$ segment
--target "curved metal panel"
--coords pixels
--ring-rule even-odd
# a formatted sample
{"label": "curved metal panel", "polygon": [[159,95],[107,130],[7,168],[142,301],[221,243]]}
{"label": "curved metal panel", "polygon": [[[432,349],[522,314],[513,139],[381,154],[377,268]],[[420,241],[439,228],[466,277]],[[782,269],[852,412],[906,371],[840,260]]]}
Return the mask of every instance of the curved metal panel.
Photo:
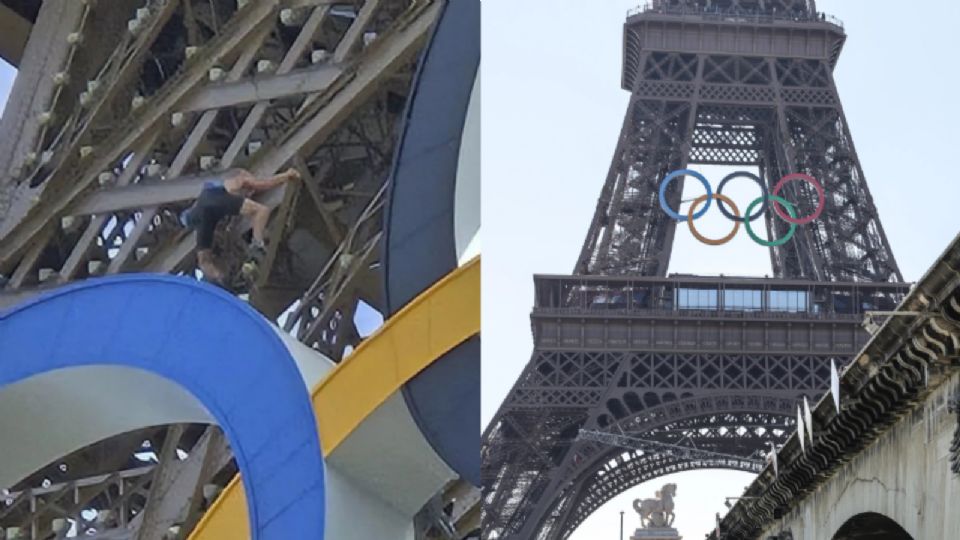
{"label": "curved metal panel", "polygon": [[31,377],[58,369],[88,366],[116,366],[144,370],[177,383],[209,410],[231,442],[247,496],[252,538],[260,540],[298,538],[322,539],[324,530],[324,468],[316,422],[303,380],[283,342],[261,316],[240,301],[217,289],[188,279],[158,275],[132,275],[93,280],[62,288],[0,314],[0,389]]}
{"label": "curved metal panel", "polygon": [[480,456],[478,450],[480,446],[480,336],[475,335],[447,353],[420,373],[402,389],[409,408],[422,432],[438,454],[443,457],[450,467],[459,473],[462,477],[476,486],[480,486]]}
{"label": "curved metal panel", "polygon": [[480,58],[480,2],[473,0],[454,0],[447,3],[422,60],[406,117],[405,127],[395,159],[386,218],[384,253],[385,296],[388,315],[392,315],[435,282],[457,267],[457,251],[454,221],[455,196],[461,143]]}

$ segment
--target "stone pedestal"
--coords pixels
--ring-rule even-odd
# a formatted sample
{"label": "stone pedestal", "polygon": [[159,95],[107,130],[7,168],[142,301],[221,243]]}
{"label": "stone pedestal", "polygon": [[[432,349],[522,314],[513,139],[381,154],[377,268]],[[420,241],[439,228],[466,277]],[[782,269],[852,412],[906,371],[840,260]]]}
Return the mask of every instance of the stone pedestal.
{"label": "stone pedestal", "polygon": [[636,529],[630,540],[681,540],[682,538],[676,529],[669,527],[665,527],[661,528],[648,528]]}

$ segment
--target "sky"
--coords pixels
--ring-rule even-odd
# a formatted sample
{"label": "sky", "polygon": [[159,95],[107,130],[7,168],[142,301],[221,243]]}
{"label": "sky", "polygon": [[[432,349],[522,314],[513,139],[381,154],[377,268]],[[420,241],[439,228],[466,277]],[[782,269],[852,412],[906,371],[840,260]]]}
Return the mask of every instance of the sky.
{"label": "sky", "polygon": [[[533,303],[533,273],[571,273],[611,161],[629,96],[620,88],[621,32],[627,10],[636,6],[637,1],[611,0],[587,3],[573,0],[483,0],[483,51],[484,61],[482,140],[484,256],[482,329],[484,334],[482,426],[487,425],[531,355],[529,312]],[[960,50],[960,39],[952,24],[960,17],[960,3],[948,0],[927,0],[907,3],[888,0],[818,0],[818,8],[843,20],[849,36],[835,75],[860,160],[886,232],[906,280],[917,281],[957,232],[960,219],[953,205],[960,194],[960,185],[937,159],[956,152],[952,126],[957,124],[957,108],[943,106],[953,100],[957,83],[952,52]],[[731,471],[697,471],[660,478],[632,489],[599,509],[573,534],[572,540],[613,540],[619,537],[619,511],[626,510],[626,538],[639,525],[630,504],[633,499],[651,497],[664,483],[677,482],[677,527],[686,540],[700,539],[712,529],[715,512],[725,512],[724,497],[739,495],[753,475]],[[679,228],[669,272],[760,276],[771,272],[768,253],[741,234],[726,247],[700,246],[685,228]],[[729,226],[722,221],[707,221],[702,232],[721,237]],[[745,202],[753,191],[746,182],[731,192],[736,200]],[[722,170],[697,167],[717,183]]]}

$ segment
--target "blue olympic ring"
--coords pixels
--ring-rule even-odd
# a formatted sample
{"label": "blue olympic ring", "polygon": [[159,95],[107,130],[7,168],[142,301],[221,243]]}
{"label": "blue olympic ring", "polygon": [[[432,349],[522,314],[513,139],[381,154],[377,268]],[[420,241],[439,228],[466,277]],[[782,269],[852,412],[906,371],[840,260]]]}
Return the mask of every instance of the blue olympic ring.
{"label": "blue olympic ring", "polygon": [[670,182],[676,178],[687,175],[692,176],[698,179],[704,187],[707,193],[707,200],[705,206],[692,217],[697,220],[704,215],[709,209],[713,198],[713,192],[708,180],[701,174],[695,171],[687,169],[683,169],[674,171],[667,175],[661,183],[659,191],[659,200],[661,208],[671,217],[678,222],[683,222],[688,220],[687,216],[682,215],[670,208],[666,198],[666,189]]}

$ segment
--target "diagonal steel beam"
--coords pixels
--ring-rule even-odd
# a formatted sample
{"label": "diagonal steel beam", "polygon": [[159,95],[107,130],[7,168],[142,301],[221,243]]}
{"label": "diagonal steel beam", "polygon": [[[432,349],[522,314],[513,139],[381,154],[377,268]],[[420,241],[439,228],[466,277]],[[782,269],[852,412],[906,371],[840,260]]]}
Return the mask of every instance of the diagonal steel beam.
{"label": "diagonal steel beam", "polygon": [[180,112],[190,112],[245,105],[325,90],[342,72],[342,66],[326,64],[294,72],[265,77],[257,76],[238,81],[204,87],[190,97],[182,107]]}
{"label": "diagonal steel beam", "polygon": [[[441,3],[436,1],[417,9],[390,36],[385,36],[379,44],[368,49],[366,54],[352,72],[343,76],[350,78],[328,99],[319,99],[280,143],[262,154],[255,162],[253,169],[256,174],[271,174],[287,163],[299,153],[309,154],[317,145],[328,137],[389,78],[420,49],[439,12]],[[191,234],[151,261],[145,270],[157,272],[169,272],[178,267],[194,251],[196,244],[196,234]],[[277,189],[265,195],[260,202],[276,207],[282,197],[281,190]]]}
{"label": "diagonal steel beam", "polygon": [[47,200],[37,205],[0,240],[0,266],[4,266],[17,257],[44,225],[52,219],[59,219],[65,209],[93,184],[100,172],[111,169],[131,148],[158,128],[160,123],[165,122],[192,90],[206,80],[208,71],[224,58],[233,54],[248,41],[249,36],[265,24],[271,24],[278,4],[277,0],[263,0],[249,4],[235,15],[228,24],[235,27],[235,31],[225,32],[220,40],[216,38],[189,61],[183,72],[166,83],[163,89],[137,114],[130,118],[129,129],[118,130],[99,145],[94,154],[79,171],[63,172],[74,180],[55,193],[45,192]]}
{"label": "diagonal steel beam", "polygon": [[[205,112],[194,126],[190,134],[178,152],[168,172],[169,177],[176,177],[180,175],[189,162],[194,156],[200,144],[204,141],[220,110],[215,109]],[[136,248],[142,235],[146,232],[158,211],[160,207],[152,206],[144,210],[133,230],[124,242],[116,256],[111,261],[106,273],[111,274],[119,272]],[[241,78],[253,62],[263,42],[269,34],[270,26],[264,26],[248,43],[246,47],[228,74],[228,81],[235,81]]]}
{"label": "diagonal steel beam", "polygon": [[358,14],[340,41],[334,52],[333,59],[334,63],[339,63],[344,61],[351,52],[359,43],[376,10],[380,4],[380,0],[365,0]]}
{"label": "diagonal steel beam", "polygon": [[[282,75],[291,71],[310,45],[329,14],[330,6],[325,5],[314,9],[310,16],[305,22],[299,34],[284,57],[277,69],[277,74]],[[269,107],[269,103],[263,102],[256,104],[250,111],[225,152],[222,161],[228,166],[234,162],[254,130],[259,124]]]}

